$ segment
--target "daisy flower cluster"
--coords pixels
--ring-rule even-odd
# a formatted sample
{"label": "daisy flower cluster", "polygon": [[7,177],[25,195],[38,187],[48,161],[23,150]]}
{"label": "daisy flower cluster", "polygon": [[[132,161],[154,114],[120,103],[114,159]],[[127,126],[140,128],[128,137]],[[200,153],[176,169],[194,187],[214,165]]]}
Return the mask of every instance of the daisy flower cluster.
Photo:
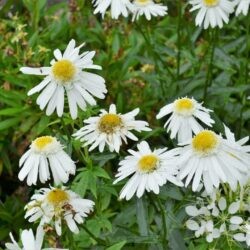
{"label": "daisy flower cluster", "polygon": [[[195,19],[195,24],[198,26],[202,26],[205,30],[209,27],[213,28],[217,27],[222,28],[224,23],[229,23],[229,16],[235,12],[236,17],[237,15],[242,14],[246,16],[249,10],[250,0],[189,0],[188,3],[192,6],[189,12],[198,11],[197,15]],[[168,7],[152,0],[92,0],[95,9],[94,14],[100,13],[103,18],[109,7],[111,12],[111,17],[114,19],[118,19],[120,15],[127,17],[131,12],[132,16],[132,21],[138,20],[140,16],[145,16],[146,20],[151,20],[151,16],[155,17],[158,16],[163,16],[167,15]]]}

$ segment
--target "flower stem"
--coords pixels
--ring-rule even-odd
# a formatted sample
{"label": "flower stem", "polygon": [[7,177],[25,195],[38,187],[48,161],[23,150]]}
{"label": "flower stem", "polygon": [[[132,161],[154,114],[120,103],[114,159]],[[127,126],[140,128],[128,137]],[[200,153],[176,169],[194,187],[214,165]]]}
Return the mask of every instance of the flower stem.
{"label": "flower stem", "polygon": [[98,238],[84,225],[82,225],[82,228],[88,233],[90,237],[96,241],[99,245],[107,246],[107,243],[103,240],[99,238]]}
{"label": "flower stem", "polygon": [[167,231],[166,216],[166,210],[162,204],[162,203],[159,197],[157,195],[156,198],[158,205],[160,209],[161,217],[162,215],[163,231],[163,235],[162,239],[163,245],[163,249],[168,249],[167,238]]}
{"label": "flower stem", "polygon": [[178,47],[177,56],[177,73],[176,71],[177,77],[177,81],[179,78],[180,72],[180,68],[181,52],[181,19],[182,15],[181,0],[178,0],[178,16],[177,33],[177,49]]}
{"label": "flower stem", "polygon": [[211,47],[210,48],[210,56],[208,68],[206,76],[204,91],[203,96],[204,101],[206,100],[207,96],[208,87],[211,86],[212,82],[212,77],[213,77],[212,73],[213,67],[214,54],[215,50],[216,40],[217,28],[211,29],[210,27],[209,32],[209,43]]}

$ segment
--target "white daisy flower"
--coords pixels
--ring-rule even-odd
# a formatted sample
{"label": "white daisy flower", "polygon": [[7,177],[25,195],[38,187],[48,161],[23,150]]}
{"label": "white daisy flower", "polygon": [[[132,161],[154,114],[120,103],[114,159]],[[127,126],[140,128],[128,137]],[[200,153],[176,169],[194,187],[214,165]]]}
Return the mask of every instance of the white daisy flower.
{"label": "white daisy flower", "polygon": [[22,181],[27,177],[27,183],[29,186],[33,184],[36,185],[38,177],[39,176],[40,181],[43,183],[50,179],[50,170],[51,170],[54,181],[56,184],[65,183],[69,180],[69,174],[75,174],[76,167],[75,164],[67,154],[63,151],[63,147],[60,143],[55,137],[49,136],[43,136],[35,139],[30,146],[30,149],[24,153],[19,162],[19,166],[22,167],[17,177]]}
{"label": "white daisy flower", "polygon": [[94,106],[96,102],[92,96],[103,99],[107,90],[105,84],[105,80],[101,77],[95,74],[83,71],[83,69],[101,69],[101,67],[93,64],[94,51],[89,51],[79,54],[81,48],[84,44],[80,45],[79,47],[75,47],[75,40],[72,39],[69,43],[64,53],[57,49],[54,52],[55,59],[51,60],[51,66],[38,68],[23,67],[19,70],[26,74],[42,75],[46,76],[42,82],[28,92],[28,95],[33,95],[34,93],[41,92],[37,99],[37,103],[42,111],[47,104],[46,114],[50,115],[54,112],[55,108],[58,116],[61,117],[64,109],[64,92],[66,92],[68,99],[70,114],[74,120],[77,116],[77,106],[78,106],[85,111],[87,103]]}
{"label": "white daisy flower", "polygon": [[144,131],[148,131],[152,130],[148,126],[148,122],[137,120],[135,120],[135,116],[139,113],[139,108],[135,109],[129,113],[123,114],[117,114],[116,107],[114,104],[111,104],[108,112],[104,110],[101,110],[101,114],[99,116],[91,117],[83,121],[88,125],[83,127],[73,135],[82,142],[85,142],[84,145],[85,146],[92,144],[88,151],[90,151],[99,146],[99,151],[103,152],[106,143],[112,153],[115,150],[118,153],[122,144],[122,140],[127,144],[127,137],[132,140],[137,141],[138,139],[134,134],[129,131],[134,130],[138,132]]}
{"label": "white daisy flower", "polygon": [[137,145],[139,151],[129,150],[128,151],[131,155],[126,157],[119,163],[120,167],[116,176],[117,178],[114,182],[114,184],[124,179],[130,175],[133,174],[131,178],[123,188],[120,194],[120,199],[126,198],[126,200],[131,199],[134,194],[139,198],[143,195],[145,191],[149,192],[152,191],[156,194],[159,194],[159,187],[163,185],[168,181],[169,181],[179,186],[183,186],[182,182],[176,178],[178,171],[176,165],[176,158],[175,156],[179,153],[174,150],[167,151],[167,148],[157,149],[152,151],[146,141],[143,141]]}
{"label": "white daisy flower", "polygon": [[[42,248],[43,241],[44,235],[44,231],[42,227],[40,225],[37,229],[36,236],[34,236],[33,232],[31,229],[27,230],[23,230],[21,234],[21,240],[23,247],[20,247],[16,241],[15,240],[12,234],[10,232],[10,237],[12,241],[12,243],[6,243],[5,245],[7,249],[8,250],[41,250]],[[43,250],[68,250],[68,249],[48,248],[43,248]]]}
{"label": "white daisy flower", "polygon": [[[227,139],[230,143],[232,147],[236,150],[243,153],[242,156],[243,157],[245,162],[250,162],[250,145],[245,145],[248,140],[249,140],[249,136],[247,136],[237,141],[236,140],[234,135],[227,126],[224,125],[225,133]],[[246,174],[240,183],[242,186],[246,184],[249,180],[250,176],[249,172],[248,174]],[[250,167],[250,164],[248,164],[249,165]]]}
{"label": "white daisy flower", "polygon": [[242,14],[246,16],[248,13],[250,4],[250,0],[238,0],[237,3],[238,6],[237,6],[235,14],[237,15],[235,16],[237,16],[242,13]]}
{"label": "white daisy flower", "polygon": [[199,11],[196,17],[195,22],[197,26],[202,26],[203,24],[204,29],[206,29],[210,26],[213,28],[219,25],[219,29],[223,27],[223,22],[228,23],[229,21],[229,14],[233,13],[234,9],[235,3],[228,0],[190,0],[189,3],[194,6],[190,9],[191,13],[192,11],[199,10]]}
{"label": "white daisy flower", "polygon": [[131,20],[139,19],[140,16],[145,15],[145,16],[147,20],[151,20],[151,16],[163,16],[167,15],[167,6],[163,6],[162,4],[157,4],[152,0],[134,0],[133,3],[133,19]]}
{"label": "white daisy flower", "polygon": [[184,143],[191,139],[193,134],[196,134],[203,130],[203,128],[196,119],[198,119],[205,124],[210,127],[211,127],[214,122],[208,113],[213,111],[203,107],[201,103],[198,103],[195,99],[191,99],[186,97],[175,100],[173,103],[167,105],[160,109],[160,111],[156,117],[158,120],[164,116],[171,114],[171,115],[163,127],[167,127],[167,132],[171,131],[170,138],[172,139],[177,136],[179,143]]}
{"label": "white daisy flower", "polygon": [[33,222],[41,218],[40,225],[48,224],[52,222],[58,235],[61,235],[61,228],[62,220],[64,220],[69,228],[73,233],[78,233],[79,231],[77,224],[81,224],[84,222],[84,218],[93,210],[94,202],[87,199],[83,199],[77,194],[72,191],[68,190],[64,187],[60,188],[41,188],[38,192],[31,197],[31,201],[24,207],[27,211],[25,215],[25,219],[29,217],[28,221]]}
{"label": "white daisy flower", "polygon": [[104,16],[108,8],[111,7],[111,17],[114,19],[119,19],[117,18],[121,15],[125,17],[127,17],[131,8],[132,5],[129,0],[92,0],[93,4],[94,2],[95,11],[94,9],[94,14],[100,13],[104,19]]}
{"label": "white daisy flower", "polygon": [[186,178],[185,186],[188,186],[192,179],[192,190],[196,191],[199,185],[202,181],[208,194],[213,192],[213,187],[218,188],[220,183],[228,183],[230,187],[234,190],[237,188],[237,183],[242,181],[242,180],[249,170],[249,156],[246,152],[236,149],[228,139],[224,139],[220,136],[209,130],[203,130],[193,137],[189,144],[180,150],[180,155],[177,161],[180,171],[179,175],[180,179]]}

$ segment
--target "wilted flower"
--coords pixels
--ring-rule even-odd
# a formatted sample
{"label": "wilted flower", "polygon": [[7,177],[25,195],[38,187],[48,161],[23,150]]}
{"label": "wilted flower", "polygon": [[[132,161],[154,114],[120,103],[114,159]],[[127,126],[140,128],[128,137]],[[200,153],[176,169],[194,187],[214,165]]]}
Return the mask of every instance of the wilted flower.
{"label": "wilted flower", "polygon": [[79,231],[77,224],[81,224],[84,222],[84,218],[93,210],[94,202],[87,199],[83,199],[77,194],[72,191],[68,190],[64,187],[60,188],[42,188],[35,194],[31,197],[31,201],[25,206],[26,211],[25,218],[29,218],[28,221],[31,222],[38,221],[36,220],[40,219],[40,225],[44,225],[46,223],[52,223],[55,227],[57,234],[61,236],[61,229],[62,219],[66,222],[70,230],[75,233],[78,233]]}

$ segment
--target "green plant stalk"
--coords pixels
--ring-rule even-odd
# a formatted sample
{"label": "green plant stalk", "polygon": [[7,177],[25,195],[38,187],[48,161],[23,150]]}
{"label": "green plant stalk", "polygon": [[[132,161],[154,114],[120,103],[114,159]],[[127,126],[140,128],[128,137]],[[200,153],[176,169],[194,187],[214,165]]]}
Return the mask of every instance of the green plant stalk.
{"label": "green plant stalk", "polygon": [[[162,66],[166,66],[166,69],[168,73],[171,77],[173,79],[175,79],[175,77],[174,75],[168,67],[166,61],[165,63],[162,59],[154,49],[154,47],[151,42],[149,32],[146,35],[145,33],[141,27],[136,21],[135,24],[135,25],[137,29],[142,35],[147,45],[148,50],[149,52],[153,57],[156,68],[156,71],[159,75],[159,62],[160,62],[164,65]],[[164,95],[165,91],[164,87],[161,81],[161,89]]]}
{"label": "green plant stalk", "polygon": [[156,194],[156,198],[158,205],[159,206],[162,219],[163,227],[163,235],[162,237],[163,249],[168,249],[167,236],[167,232],[166,217],[166,211],[159,197]]}
{"label": "green plant stalk", "polygon": [[[246,87],[248,85],[249,65],[249,61],[250,43],[249,35],[250,33],[250,21],[249,14],[246,18],[246,60],[244,78]],[[239,131],[238,135],[240,138],[241,134],[243,125],[243,114],[246,101],[246,96],[245,92],[242,93],[241,106],[239,123],[239,127],[238,131]]]}
{"label": "green plant stalk", "polygon": [[84,225],[80,226],[88,233],[91,238],[95,240],[98,244],[103,246],[107,246],[106,242],[103,240],[98,238]]}
{"label": "green plant stalk", "polygon": [[176,77],[178,81],[180,74],[180,69],[181,53],[181,19],[182,15],[181,0],[178,0],[178,16],[177,33],[177,49],[178,47],[177,56],[177,73],[176,71],[177,76]]}
{"label": "green plant stalk", "polygon": [[216,44],[216,40],[217,28],[211,29],[213,28],[209,28],[209,32],[208,30],[209,35],[210,39],[209,37],[210,48],[209,63],[207,72],[206,77],[204,89],[203,98],[204,102],[206,100],[207,96],[208,87],[211,86],[213,78],[212,80],[212,76],[213,66],[214,57],[214,53]]}
{"label": "green plant stalk", "polygon": [[71,140],[71,135],[67,127],[66,126],[66,125],[62,117],[60,118],[63,129],[66,134],[67,137],[70,142]]}

